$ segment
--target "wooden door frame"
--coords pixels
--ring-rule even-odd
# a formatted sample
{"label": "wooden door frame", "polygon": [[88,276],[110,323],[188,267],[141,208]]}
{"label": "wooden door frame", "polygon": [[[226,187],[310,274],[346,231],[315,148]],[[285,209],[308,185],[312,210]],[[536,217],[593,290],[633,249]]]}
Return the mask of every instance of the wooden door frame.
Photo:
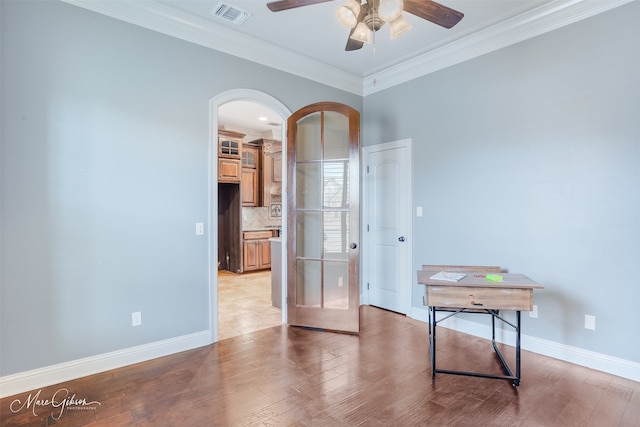
{"label": "wooden door frame", "polygon": [[[363,217],[361,234],[362,246],[362,264],[361,303],[369,306],[369,291],[366,285],[370,280],[369,275],[369,263],[371,259],[370,247],[371,247],[369,235],[366,231],[366,226],[370,213],[370,203],[367,197],[368,190],[366,176],[366,170],[371,152],[376,151],[395,149],[405,147],[408,149],[409,164],[407,166],[409,169],[409,191],[407,204],[409,208],[409,215],[410,219],[407,225],[408,247],[408,256],[410,260],[408,266],[407,277],[413,277],[413,207],[413,184],[412,139],[408,138],[374,145],[367,146],[362,148],[362,173],[361,171]],[[413,303],[413,282],[408,284],[409,288],[406,294],[408,299],[407,304],[407,317],[411,314]]]}
{"label": "wooden door frame", "polygon": [[[287,106],[267,93],[251,89],[244,89],[240,88],[223,92],[209,100],[209,115],[210,119],[209,136],[209,154],[208,159],[209,163],[208,184],[208,213],[209,223],[207,235],[208,259],[209,311],[209,343],[215,343],[219,340],[218,331],[219,326],[218,317],[218,294],[217,265],[218,253],[218,222],[217,213],[218,187],[217,183],[218,167],[218,109],[221,105],[235,101],[249,101],[259,103],[271,109],[278,114],[282,122],[282,131],[281,138],[282,142],[286,147],[287,127],[287,119],[292,114]],[[286,225],[287,221],[286,214],[286,209],[283,209],[283,225],[281,234],[282,242],[282,306],[286,307],[287,260],[286,251],[287,232]],[[286,153],[283,151],[283,188],[286,188]],[[287,314],[285,309],[282,309],[282,322],[287,324]],[[287,204],[286,194],[283,194],[283,207]]]}

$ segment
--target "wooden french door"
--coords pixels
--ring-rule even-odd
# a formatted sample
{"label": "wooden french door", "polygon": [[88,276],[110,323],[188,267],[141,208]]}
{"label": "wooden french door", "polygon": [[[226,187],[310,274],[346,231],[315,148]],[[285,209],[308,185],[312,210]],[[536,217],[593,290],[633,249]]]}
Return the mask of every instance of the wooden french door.
{"label": "wooden french door", "polygon": [[357,111],[343,104],[324,102],[307,106],[294,113],[288,120],[287,157],[288,237],[288,283],[287,312],[289,324],[354,333],[359,333],[359,131],[360,117]]}

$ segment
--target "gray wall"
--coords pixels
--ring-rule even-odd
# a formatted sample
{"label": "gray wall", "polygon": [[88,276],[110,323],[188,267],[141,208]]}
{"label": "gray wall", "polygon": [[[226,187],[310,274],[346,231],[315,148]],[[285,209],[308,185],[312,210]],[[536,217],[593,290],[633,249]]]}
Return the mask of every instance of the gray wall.
{"label": "gray wall", "polygon": [[[539,319],[523,318],[525,334],[640,363],[638,336],[640,329],[640,281],[636,275],[640,264],[640,54],[640,2],[634,2],[609,12],[364,98],[364,146],[405,138],[413,138],[414,204],[424,207],[424,217],[414,219],[414,266],[416,270],[423,264],[468,264],[499,265],[513,272],[524,273],[547,287],[535,295]],[[584,329],[584,314],[596,315],[596,331]],[[422,288],[413,284],[413,305],[419,308]]]}
{"label": "gray wall", "polygon": [[[208,329],[207,239],[194,236],[194,222],[207,222],[208,100],[225,90],[241,88],[259,89],[277,98],[293,111],[314,101],[329,100],[346,103],[362,111],[362,100],[356,96],[58,2],[1,1],[2,78],[0,328],[0,375],[6,375]],[[414,138],[414,201],[426,214],[414,220],[414,267],[427,263],[499,264],[511,271],[525,273],[547,286],[536,295],[540,318],[524,318],[526,334],[638,362],[640,353],[634,338],[640,328],[640,285],[634,275],[640,260],[640,115],[639,2],[634,2],[610,12],[364,98],[363,143],[367,145],[404,138]],[[597,315],[597,331],[584,330],[584,314]],[[143,326],[131,328],[130,312],[143,311]],[[460,204],[460,208],[434,208],[434,202]],[[420,288],[414,284],[414,306],[420,307]]]}
{"label": "gray wall", "polygon": [[[194,222],[207,222],[208,176],[209,100],[223,91],[240,88],[258,89],[277,98],[292,111],[314,102],[332,100],[363,109],[360,97],[58,2],[0,1],[2,22],[1,259],[0,376],[6,375],[208,329],[207,238],[194,235]],[[131,328],[132,311],[142,311],[143,326]]]}

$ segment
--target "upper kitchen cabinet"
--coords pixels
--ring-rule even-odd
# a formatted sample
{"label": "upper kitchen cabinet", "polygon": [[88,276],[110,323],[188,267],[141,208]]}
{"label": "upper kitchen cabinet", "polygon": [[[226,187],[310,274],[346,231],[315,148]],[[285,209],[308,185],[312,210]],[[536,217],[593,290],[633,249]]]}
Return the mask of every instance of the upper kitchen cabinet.
{"label": "upper kitchen cabinet", "polygon": [[218,182],[230,182],[241,183],[242,161],[242,141],[245,135],[241,133],[225,130],[218,130]]}
{"label": "upper kitchen cabinet", "polygon": [[261,165],[262,187],[262,206],[269,207],[274,203],[281,204],[282,196],[282,142],[268,139],[261,139],[253,142],[260,144],[262,148]]}
{"label": "upper kitchen cabinet", "polygon": [[260,164],[260,154],[261,150],[259,146],[252,143],[242,145],[242,177],[241,181],[242,195],[242,203],[243,207],[256,207],[260,206],[261,193]]}
{"label": "upper kitchen cabinet", "polygon": [[242,145],[245,134],[227,130],[218,130],[218,143],[219,141],[218,154],[219,157],[241,159],[242,153]]}
{"label": "upper kitchen cabinet", "polygon": [[249,168],[258,169],[259,165],[260,146],[256,145],[252,143],[248,143],[243,145],[242,154],[242,168]]}

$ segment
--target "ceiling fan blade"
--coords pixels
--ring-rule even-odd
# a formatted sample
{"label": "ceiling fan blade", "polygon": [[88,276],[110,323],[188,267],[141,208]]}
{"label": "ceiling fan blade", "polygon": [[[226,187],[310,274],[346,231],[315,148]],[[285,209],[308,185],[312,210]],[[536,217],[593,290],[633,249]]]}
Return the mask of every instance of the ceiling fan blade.
{"label": "ceiling fan blade", "polygon": [[313,5],[330,1],[334,0],[281,0],[268,3],[267,2],[267,6],[272,12],[276,12],[295,8]]}
{"label": "ceiling fan blade", "polygon": [[429,0],[404,0],[404,10],[407,12],[446,28],[451,28],[454,26],[463,18],[464,14],[433,1]]}
{"label": "ceiling fan blade", "polygon": [[[364,42],[357,40],[351,38],[355,31],[357,24],[350,30],[350,31],[345,49],[345,51],[352,51],[357,50],[363,48]],[[357,23],[360,23],[364,18],[367,13],[368,7],[362,6],[357,19]]]}
{"label": "ceiling fan blade", "polygon": [[357,50],[362,48],[364,44],[364,42],[353,39],[349,37],[346,44],[345,51],[352,51]]}

